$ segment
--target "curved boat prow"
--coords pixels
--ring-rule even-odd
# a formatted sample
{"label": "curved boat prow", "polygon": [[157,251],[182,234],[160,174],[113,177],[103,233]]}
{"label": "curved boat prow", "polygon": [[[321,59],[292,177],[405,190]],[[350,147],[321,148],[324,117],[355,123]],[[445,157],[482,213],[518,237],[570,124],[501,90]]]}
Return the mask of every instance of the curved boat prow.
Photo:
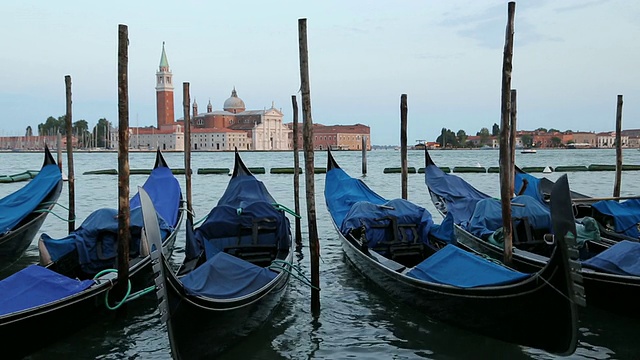
{"label": "curved boat prow", "polygon": [[578,311],[577,306],[586,306],[585,293],[583,283],[583,278],[581,274],[581,264],[579,261],[579,254],[576,248],[576,227],[573,212],[567,175],[565,173],[554,185],[551,194],[551,213],[554,236],[558,249],[555,251],[560,251],[568,269],[565,271],[566,291],[566,297],[569,301],[572,321],[572,337],[567,344],[567,348],[564,354],[572,354],[577,346],[578,328]]}
{"label": "curved boat prow", "polygon": [[235,157],[234,168],[233,172],[232,177],[233,178],[240,176],[254,176],[251,172],[246,166],[242,160],[236,147],[235,152]]}
{"label": "curved boat prow", "polygon": [[45,156],[44,161],[42,167],[43,167],[47,165],[55,165],[56,163],[56,162],[51,153],[47,145],[45,143]]}
{"label": "curved boat prow", "polygon": [[432,159],[426,147],[425,148],[425,167],[430,166],[436,166],[436,165]]}
{"label": "curved boat prow", "polygon": [[327,172],[333,169],[339,169],[340,167],[335,160],[332,155],[330,149],[327,149]]}
{"label": "curved boat prow", "polygon": [[169,167],[166,162],[160,150],[161,149],[157,149],[156,154],[156,163],[155,161],[154,170],[155,168],[164,167]]}

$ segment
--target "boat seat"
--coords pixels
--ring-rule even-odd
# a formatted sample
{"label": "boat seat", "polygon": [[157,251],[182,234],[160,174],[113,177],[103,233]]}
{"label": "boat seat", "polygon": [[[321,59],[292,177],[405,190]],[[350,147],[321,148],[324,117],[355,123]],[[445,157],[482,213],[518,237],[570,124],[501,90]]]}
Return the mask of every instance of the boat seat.
{"label": "boat seat", "polygon": [[418,225],[413,223],[405,224],[399,224],[396,217],[391,216],[374,220],[378,220],[379,224],[370,226],[373,228],[380,228],[385,230],[385,240],[378,242],[373,250],[394,261],[408,267],[414,266],[425,258],[425,245],[418,236]]}
{"label": "boat seat", "polygon": [[264,267],[269,266],[276,258],[278,251],[277,244],[272,244],[268,245],[263,244],[228,246],[224,248],[224,252],[259,266]]}

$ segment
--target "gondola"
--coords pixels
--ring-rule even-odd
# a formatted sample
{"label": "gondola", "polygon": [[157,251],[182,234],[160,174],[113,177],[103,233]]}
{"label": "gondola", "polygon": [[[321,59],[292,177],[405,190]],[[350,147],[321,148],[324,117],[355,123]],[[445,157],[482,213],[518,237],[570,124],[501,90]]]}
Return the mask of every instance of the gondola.
{"label": "gondola", "polygon": [[[234,170],[225,192],[200,226],[193,228],[189,217],[187,223],[185,257],[177,272],[173,271],[172,265],[164,255],[152,251],[157,276],[156,284],[164,284],[158,292],[160,313],[167,325],[173,357],[177,359],[211,359],[219,355],[266,322],[280,302],[290,277],[288,264],[291,264],[293,253],[289,220],[263,184],[247,169],[236,150]],[[146,232],[148,239],[157,239],[157,226],[153,224],[153,233]],[[149,223],[155,223],[152,216]]]}
{"label": "gondola", "polygon": [[63,182],[61,172],[47,146],[45,144],[44,155],[44,162],[38,174],[23,187],[0,200],[0,271],[7,269],[21,257],[32,242],[40,229],[48,214],[53,208],[61,193]]}
{"label": "gondola", "polygon": [[[595,227],[602,236],[602,240],[610,245],[622,240],[636,241],[640,241],[640,232],[637,227],[640,222],[640,199],[628,199],[622,202],[612,199],[597,199],[571,190],[571,198],[575,200],[573,205],[575,217],[579,219],[585,219]],[[516,191],[536,198],[539,202],[548,206],[548,200],[553,181],[543,177],[539,178],[532,175],[515,166],[515,174],[514,178]]]}
{"label": "gondola", "polygon": [[[579,251],[582,267],[581,271],[584,281],[584,287],[589,306],[595,306],[611,312],[630,317],[640,318],[640,313],[636,311],[636,299],[640,298],[640,249],[639,244],[624,240],[613,245],[581,238],[578,230]],[[486,209],[493,206],[493,230],[499,231],[496,221],[501,223],[501,211],[495,209],[499,202],[476,189],[458,176],[445,173],[437,167],[426,150],[425,152],[425,181],[433,203],[440,213],[453,223],[454,237],[459,245],[471,248],[492,258],[501,260],[504,256],[503,245],[492,235],[487,236],[488,230],[479,231],[478,223],[488,224],[486,220],[490,215]],[[545,241],[545,234],[553,233],[553,229],[545,228],[544,221],[535,218],[542,217],[553,218],[553,214],[544,211],[539,201],[528,195],[514,196],[512,209],[514,221],[512,259],[512,266],[519,271],[528,272],[536,271],[544,267],[549,261],[549,253],[553,247]],[[571,208],[568,213],[574,214]],[[603,266],[604,262],[610,266]]]}
{"label": "gondola", "polygon": [[[39,238],[40,258],[41,264],[31,265],[0,281],[0,338],[5,345],[1,351],[3,359],[19,359],[72,334],[109,314],[107,308],[114,310],[121,306],[124,299],[114,297],[108,292],[117,282],[117,213],[117,209],[98,209],[88,216],[81,226],[64,239],[53,239],[44,234]],[[161,247],[167,253],[171,253],[183,216],[182,194],[179,183],[158,150],[154,168],[142,187],[152,196],[157,212],[158,223],[162,224]],[[131,237],[129,263],[130,296],[143,295],[153,280],[148,243],[141,237],[142,215],[139,192],[130,201],[131,214],[130,223]]]}
{"label": "gondola", "polygon": [[[351,177],[340,168],[329,151],[325,187],[326,205],[341,241],[343,252],[356,269],[394,298],[400,300],[431,318],[486,336],[512,343],[541,349],[551,353],[567,355],[574,352],[577,342],[577,304],[583,304],[584,300],[579,290],[581,279],[574,269],[581,266],[575,261],[578,255],[565,244],[572,240],[559,235],[554,238],[558,245],[544,268],[533,273],[518,272],[483,257],[469,249],[464,250],[451,244],[441,244],[448,239],[442,231],[446,224],[434,225],[431,215],[426,209],[402,199],[387,200],[376,193],[360,180]],[[558,234],[574,233],[566,213],[553,221]],[[555,208],[557,199],[562,199],[564,189],[560,188],[553,198]]]}

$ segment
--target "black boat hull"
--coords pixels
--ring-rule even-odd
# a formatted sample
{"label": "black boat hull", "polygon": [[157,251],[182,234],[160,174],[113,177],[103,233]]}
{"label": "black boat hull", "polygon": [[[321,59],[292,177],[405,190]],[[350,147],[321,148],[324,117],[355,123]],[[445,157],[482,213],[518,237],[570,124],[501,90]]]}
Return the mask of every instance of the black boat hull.
{"label": "black boat hull", "polygon": [[508,342],[539,348],[552,353],[569,354],[575,351],[577,319],[575,306],[567,300],[567,295],[554,290],[566,288],[565,269],[569,260],[559,252],[540,275],[514,285],[489,288],[463,289],[450,286],[440,286],[416,280],[387,268],[370,256],[361,251],[358,244],[344,237],[337,229],[341,239],[344,253],[357,270],[393,297],[420,311],[429,317],[480,334]]}
{"label": "black boat hull", "polygon": [[53,208],[61,193],[63,183],[62,179],[46,197],[38,208],[38,210],[44,210],[41,212],[33,213],[16,229],[4,236],[0,236],[0,271],[5,270],[20,259],[20,258],[31,244],[42,226],[47,216],[47,212]]}
{"label": "black boat hull", "polygon": [[[240,339],[250,334],[265,324],[279,305],[287,287],[289,276],[288,272],[283,272],[268,286],[247,297],[240,301],[225,302],[186,295],[178,279],[171,275],[167,277],[167,296],[170,318],[168,326],[174,352],[173,357],[177,359],[212,359],[232,346]],[[164,274],[172,274],[172,270],[165,261]],[[290,263],[292,259],[292,252],[285,261]]]}

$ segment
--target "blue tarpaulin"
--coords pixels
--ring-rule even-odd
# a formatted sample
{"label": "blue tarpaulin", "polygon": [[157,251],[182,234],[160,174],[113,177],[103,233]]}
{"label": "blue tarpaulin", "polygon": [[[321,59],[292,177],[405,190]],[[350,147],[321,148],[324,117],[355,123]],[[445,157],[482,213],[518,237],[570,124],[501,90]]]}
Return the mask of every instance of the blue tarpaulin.
{"label": "blue tarpaulin", "polygon": [[[540,185],[540,179],[529,174],[521,172],[515,171],[514,186],[516,195],[517,194],[530,196],[536,199],[542,204],[546,204]],[[524,192],[521,192],[524,185],[524,180],[526,180],[527,184]]]}
{"label": "blue tarpaulin", "polygon": [[325,180],[326,187],[324,191],[326,204],[333,219],[337,227],[340,227],[345,217],[353,205],[360,201],[364,201],[379,205],[388,201],[374,192],[363,182],[350,176],[340,168],[334,168],[327,172]]}
{"label": "blue tarpaulin", "polygon": [[[486,199],[477,202],[475,209],[467,230],[476,236],[485,239],[490,235],[503,226],[501,201],[494,199]],[[527,218],[529,223],[534,229],[547,230],[551,233],[551,218],[549,209],[534,198],[526,195],[521,195],[512,199],[512,219]]]}
{"label": "blue tarpaulin", "polygon": [[266,285],[275,278],[277,274],[269,269],[258,266],[223,252],[218,252],[204,263],[187,275],[181,278],[181,281],[188,293],[192,295],[221,299],[227,299],[239,297],[250,294]]}
{"label": "blue tarpaulin", "polygon": [[192,232],[188,231],[186,246],[187,258],[193,258],[206,248],[208,258],[227,246],[253,244],[252,227],[255,221],[258,226],[272,226],[276,228],[271,234],[260,235],[258,241],[260,245],[273,244],[284,250],[290,246],[290,222],[283,212],[278,210],[274,207],[275,201],[266,188],[264,184],[252,175],[240,175],[231,179],[223,195],[202,224]]}
{"label": "blue tarpaulin", "polygon": [[619,202],[612,200],[606,200],[595,202],[591,206],[604,215],[607,215],[613,217],[615,224],[615,231],[637,239],[640,237],[640,233],[638,229],[638,223],[640,223],[640,199],[632,199],[621,202]]}
{"label": "blue tarpaulin", "polygon": [[12,275],[0,281],[0,316],[46,304],[78,293],[88,288],[94,284],[94,280],[82,280],[72,279],[38,265],[31,265]]}
{"label": "blue tarpaulin", "polygon": [[[72,251],[77,249],[81,266],[84,271],[90,274],[96,273],[106,267],[112,266],[117,253],[118,222],[116,209],[104,208],[93,212],[83,221],[82,225],[69,235],[59,239],[52,238],[47,234],[42,234],[42,239],[53,261]],[[181,197],[181,191],[179,183],[168,167],[158,167],[153,170],[143,186],[150,196],[158,214],[160,228],[164,239],[172,232],[177,222]],[[140,244],[141,229],[143,228],[143,220],[138,193],[130,200],[130,227],[131,239],[130,248],[131,252],[130,256],[137,256]]]}
{"label": "blue tarpaulin", "polygon": [[484,286],[496,286],[518,282],[531,276],[530,274],[520,273],[468,252],[453,245],[447,245],[406,273],[406,275],[420,280],[450,285],[463,288],[470,288]]}
{"label": "blue tarpaulin", "polygon": [[0,235],[11,230],[17,225],[26,217],[35,210],[42,201],[57,185],[62,179],[60,170],[57,165],[51,164],[43,167],[38,174],[23,187],[15,192],[1,199],[0,200]]}
{"label": "blue tarpaulin", "polygon": [[623,275],[640,276],[640,243],[624,240],[617,243],[606,250],[588,260],[582,262],[583,266],[589,268],[613,274]]}
{"label": "blue tarpaulin", "polygon": [[[425,209],[406,200],[400,199],[394,199],[380,205],[369,202],[363,201],[356,202],[351,208],[347,214],[340,228],[341,232],[346,235],[352,230],[361,228],[364,224],[366,231],[366,239],[370,248],[374,248],[381,242],[389,241],[394,238],[394,231],[399,230],[395,235],[399,241],[410,243],[422,242],[427,240],[428,234],[433,223],[431,214]],[[391,217],[398,225],[407,224],[416,224],[415,233],[409,228],[395,229],[391,226]],[[374,226],[386,226],[383,228]]]}
{"label": "blue tarpaulin", "polygon": [[452,214],[454,223],[466,227],[473,214],[474,209],[477,202],[484,199],[490,198],[490,196],[483,193],[458,176],[445,173],[436,166],[429,164],[425,170],[425,181],[427,186],[430,191],[444,199],[446,203],[447,212]]}

